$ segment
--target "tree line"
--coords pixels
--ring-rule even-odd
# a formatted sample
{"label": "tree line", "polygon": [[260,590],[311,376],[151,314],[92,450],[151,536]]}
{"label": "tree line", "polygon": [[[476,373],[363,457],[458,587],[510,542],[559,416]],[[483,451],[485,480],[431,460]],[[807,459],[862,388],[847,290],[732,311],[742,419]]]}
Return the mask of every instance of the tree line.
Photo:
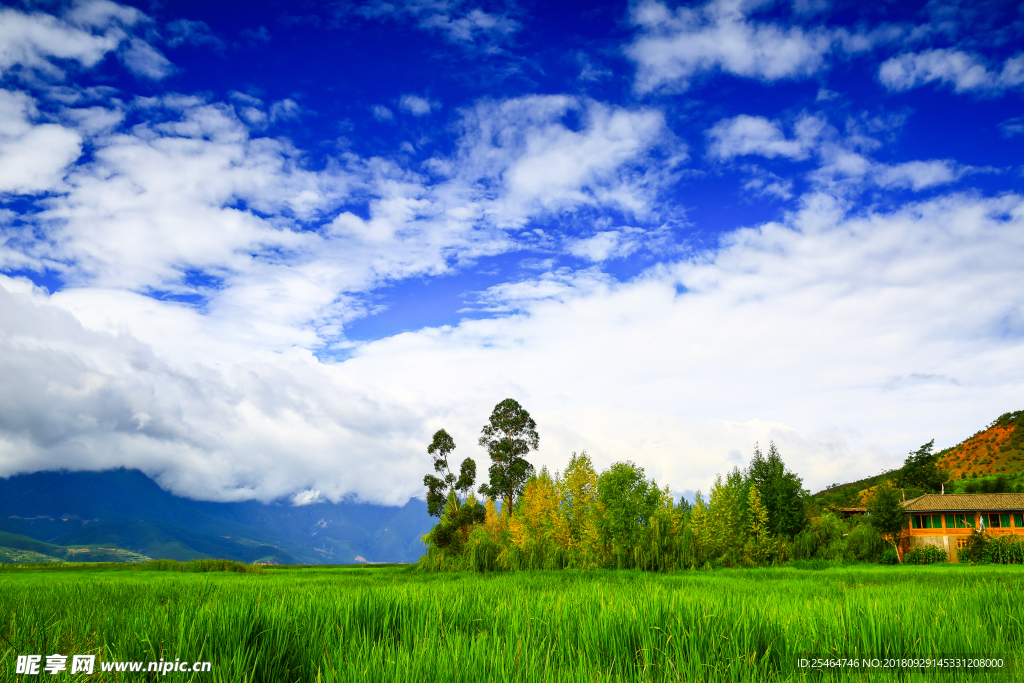
{"label": "tree line", "polygon": [[[517,400],[507,399],[496,406],[480,435],[478,444],[486,448],[491,460],[487,481],[474,490],[477,468],[471,457],[463,460],[457,474],[448,464],[456,443],[444,429],[437,431],[428,449],[434,463],[434,473],[426,475],[428,511],[440,520],[424,538],[427,550],[420,566],[437,570],[637,568],[658,571],[725,566],[760,566],[796,559],[876,559],[883,549],[882,529],[862,519],[852,525],[864,528],[851,535],[851,524],[828,512],[810,521],[811,512],[801,478],[787,468],[773,442],[764,453],[756,445],[749,466],[717,476],[706,496],[698,490],[692,505],[646,476],[643,468],[629,461],[617,462],[598,473],[586,452],[573,453],[564,470],[553,474],[543,467],[538,473],[525,457],[540,445],[535,422]],[[822,524],[829,538],[822,544]]]}

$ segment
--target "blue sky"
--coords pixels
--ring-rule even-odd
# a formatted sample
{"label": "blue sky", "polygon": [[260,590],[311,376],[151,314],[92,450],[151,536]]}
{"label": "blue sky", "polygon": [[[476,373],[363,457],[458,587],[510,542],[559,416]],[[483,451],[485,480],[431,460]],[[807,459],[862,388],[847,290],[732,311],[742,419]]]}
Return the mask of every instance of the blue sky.
{"label": "blue sky", "polygon": [[348,3],[11,3],[0,6],[0,362],[0,476],[47,469],[141,468],[175,493],[210,499],[354,499],[397,504],[420,492],[430,434],[445,426],[485,470],[475,437],[496,402],[514,396],[537,417],[543,443],[534,463],[559,470],[572,452],[586,449],[600,466],[630,458],[677,492],[705,488],[715,473],[747,462],[755,443],[773,440],[810,489],[875,473],[931,438],[948,447],[1024,401],[1024,5],[1010,3],[707,2],[540,3],[398,0]]}

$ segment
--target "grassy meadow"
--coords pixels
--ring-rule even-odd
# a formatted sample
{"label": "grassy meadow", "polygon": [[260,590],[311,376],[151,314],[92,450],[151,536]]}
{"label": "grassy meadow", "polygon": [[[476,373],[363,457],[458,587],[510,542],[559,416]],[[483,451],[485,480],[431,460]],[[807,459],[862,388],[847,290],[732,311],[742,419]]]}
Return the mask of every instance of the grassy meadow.
{"label": "grassy meadow", "polygon": [[[133,571],[106,566],[37,570],[7,566],[0,569],[0,680],[180,680],[284,683],[294,681],[669,681],[896,680],[1024,680],[1024,668],[1012,659],[1024,650],[1024,568],[1013,566],[833,566],[825,569],[793,568],[729,569],[658,574],[635,571],[549,571],[492,573],[428,573],[408,567],[364,568],[273,568],[248,572]],[[1002,673],[798,672],[795,666],[799,654],[899,657],[1002,654],[1008,665]],[[14,674],[16,654],[96,654],[98,661],[175,659],[212,661],[211,673],[154,675],[96,672],[92,677],[64,674],[19,677]]]}

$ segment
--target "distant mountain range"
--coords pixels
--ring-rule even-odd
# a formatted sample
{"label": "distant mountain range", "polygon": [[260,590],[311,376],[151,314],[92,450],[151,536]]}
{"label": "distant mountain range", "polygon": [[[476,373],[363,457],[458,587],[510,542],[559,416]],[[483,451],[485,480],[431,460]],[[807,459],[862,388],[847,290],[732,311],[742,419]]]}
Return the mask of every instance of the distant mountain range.
{"label": "distant mountain range", "polygon": [[189,500],[166,492],[139,470],[118,469],[100,472],[43,472],[0,479],[0,561],[27,561],[53,558],[80,561],[103,561],[152,558],[187,559],[213,557],[240,561],[288,564],[346,564],[365,560],[375,562],[413,562],[425,552],[420,538],[433,526],[425,503],[414,498],[402,507],[349,503],[316,503],[298,507],[284,503],[265,504],[257,502],[219,503]]}

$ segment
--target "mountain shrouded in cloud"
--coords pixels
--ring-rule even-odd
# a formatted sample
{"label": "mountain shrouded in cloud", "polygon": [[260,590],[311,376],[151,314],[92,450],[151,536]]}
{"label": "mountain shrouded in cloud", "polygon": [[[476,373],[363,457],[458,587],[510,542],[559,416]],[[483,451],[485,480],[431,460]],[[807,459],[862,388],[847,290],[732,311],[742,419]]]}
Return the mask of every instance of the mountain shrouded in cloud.
{"label": "mountain shrouded in cloud", "polygon": [[961,5],[863,9],[852,4],[612,3],[555,9],[538,5],[410,2],[313,11],[257,3],[244,13],[169,3],[156,9],[95,1],[0,11],[0,476],[51,470],[139,469],[174,494],[216,501],[358,501],[398,505],[421,493],[429,435],[444,426],[459,444],[456,457],[487,457],[475,440],[493,405],[513,396],[536,417],[542,442],[534,464],[560,470],[571,452],[586,449],[599,467],[629,458],[676,491],[694,491],[771,438],[810,486],[875,473],[916,442],[952,445],[967,429],[1024,402],[1024,205],[1020,125],[1022,18],[1005,7],[995,19]]}

